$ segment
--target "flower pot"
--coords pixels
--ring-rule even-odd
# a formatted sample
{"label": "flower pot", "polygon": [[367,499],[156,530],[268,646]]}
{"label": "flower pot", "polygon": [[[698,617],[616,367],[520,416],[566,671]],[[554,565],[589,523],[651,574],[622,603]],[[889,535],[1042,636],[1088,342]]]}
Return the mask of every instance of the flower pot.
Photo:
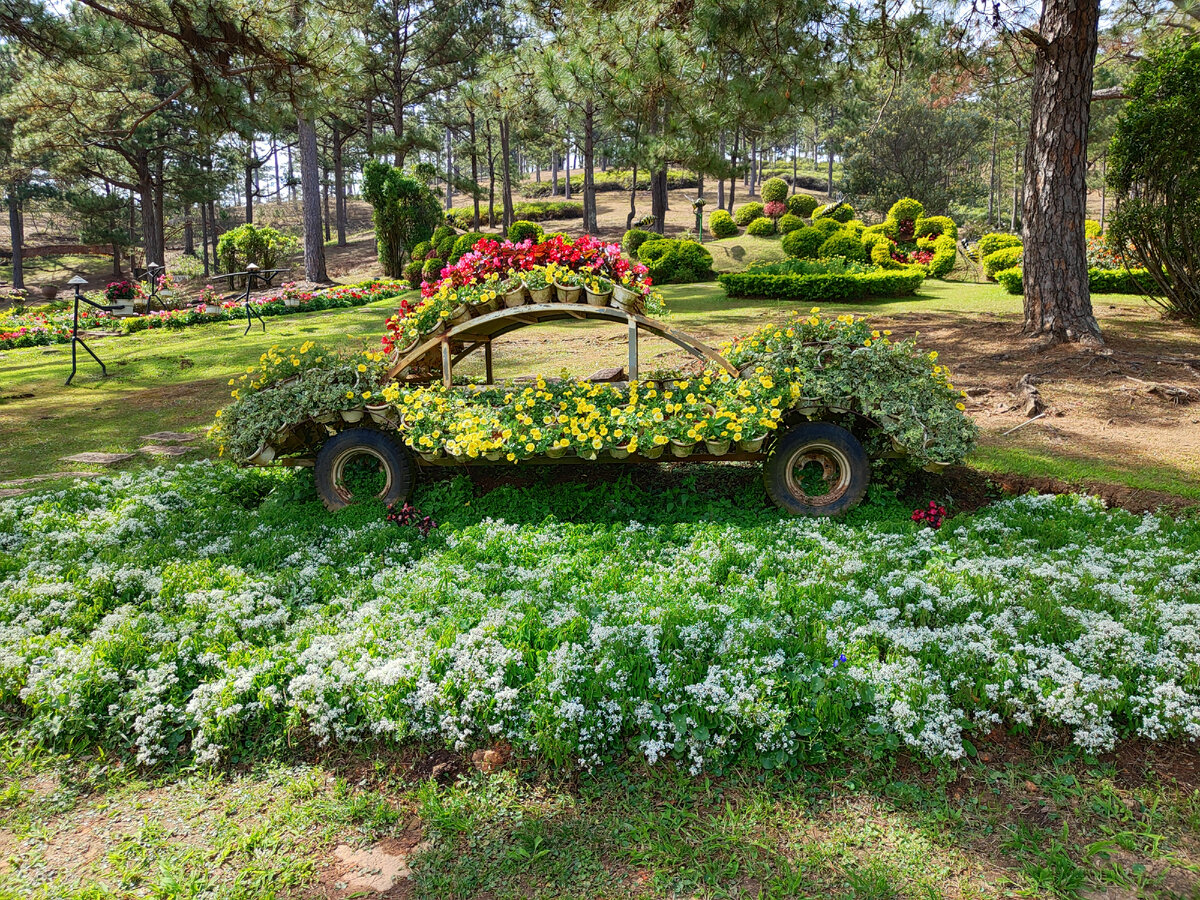
{"label": "flower pot", "polygon": [[748,440],[742,440],[738,442],[738,447],[745,452],[758,452],[761,450],[765,440],[765,435],[757,438]]}
{"label": "flower pot", "polygon": [[313,418],[318,424],[329,424],[335,421],[338,417],[338,413],[333,411],[327,411],[314,415]]}
{"label": "flower pot", "polygon": [[373,421],[377,424],[384,425],[388,425],[392,423],[392,408],[390,404],[386,404],[372,405],[368,404],[366,410]]}
{"label": "flower pot", "polygon": [[523,285],[518,289],[506,292],[500,296],[505,308],[512,308],[526,304],[526,291]]}
{"label": "flower pot", "polygon": [[255,465],[264,465],[272,461],[275,456],[275,448],[263,442],[249,458],[247,461]]}
{"label": "flower pot", "polygon": [[501,298],[497,297],[471,306],[474,315],[480,315],[497,310]]}
{"label": "flower pot", "polygon": [[662,456],[664,451],[665,445],[656,445],[652,444],[652,445],[639,449],[640,454],[645,457],[651,459],[656,459]]}
{"label": "flower pot", "polygon": [[551,447],[546,449],[546,456],[552,459],[558,459],[564,457],[568,448],[564,447]]}
{"label": "flower pot", "polygon": [[542,288],[536,288],[527,287],[532,303],[537,304],[543,304],[552,302],[552,296],[554,289],[552,285],[548,285]]}
{"label": "flower pot", "polygon": [[589,446],[578,449],[577,453],[580,458],[587,460],[596,460],[599,452]]}
{"label": "flower pot", "polygon": [[613,290],[612,301],[616,306],[629,312],[636,312],[640,308],[641,296],[640,294],[621,284],[616,284]]}
{"label": "flower pot", "polygon": [[629,455],[629,450],[625,447],[614,447],[609,450],[611,456],[615,459],[626,459]]}
{"label": "flower pot", "polygon": [[488,451],[485,454],[486,459],[493,462],[498,461],[502,458],[502,451],[496,450]]}
{"label": "flower pot", "polygon": [[670,442],[670,447],[672,455],[682,458],[691,455],[695,446],[694,442],[672,439]]}
{"label": "flower pot", "polygon": [[583,290],[582,286],[573,286],[554,283],[556,299],[562,303],[576,303],[580,302]]}
{"label": "flower pot", "polygon": [[719,456],[723,455],[729,451],[730,447],[730,440],[706,440],[705,443],[707,451],[710,455]]}
{"label": "flower pot", "polygon": [[296,308],[300,306],[300,300],[297,298],[284,298],[283,303],[285,307]]}
{"label": "flower pot", "polygon": [[421,459],[427,462],[433,462],[442,456],[442,450],[432,451],[433,452],[425,451],[418,452]]}
{"label": "flower pot", "polygon": [[612,291],[596,293],[585,287],[586,301],[589,306],[598,307],[608,307],[612,296]]}
{"label": "flower pot", "polygon": [[351,424],[357,423],[363,419],[365,411],[363,408],[341,410],[341,416],[344,421]]}
{"label": "flower pot", "polygon": [[472,311],[470,306],[466,304],[461,304],[453,309],[450,319],[450,325],[458,325],[464,323],[472,318]]}

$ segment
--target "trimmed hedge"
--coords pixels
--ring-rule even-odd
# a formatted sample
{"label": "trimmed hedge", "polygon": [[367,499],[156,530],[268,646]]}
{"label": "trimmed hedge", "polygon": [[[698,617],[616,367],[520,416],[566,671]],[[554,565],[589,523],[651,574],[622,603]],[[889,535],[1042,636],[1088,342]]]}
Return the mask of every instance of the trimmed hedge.
{"label": "trimmed hedge", "polygon": [[823,232],[813,227],[802,227],[784,235],[781,241],[781,246],[785,253],[794,258],[804,259],[815,258],[827,237]]}
{"label": "trimmed hedge", "polygon": [[778,224],[778,229],[779,233],[784,235],[801,228],[806,227],[803,219],[799,216],[789,212],[780,217]]}
{"label": "trimmed hedge", "polygon": [[719,239],[733,237],[739,234],[739,230],[731,215],[725,210],[719,209],[712,212],[709,217],[709,230],[713,237]]}
{"label": "trimmed hedge", "polygon": [[661,236],[647,230],[634,228],[625,232],[621,243],[623,251],[631,258],[637,258],[641,246],[647,241],[654,239],[660,239]]}
{"label": "trimmed hedge", "polygon": [[760,193],[764,202],[786,202],[788,195],[789,187],[786,181],[778,177],[772,177],[763,182],[761,188]]}
{"label": "trimmed hedge", "polygon": [[747,228],[747,233],[754,236],[764,237],[773,236],[776,232],[776,227],[774,223],[771,219],[764,217],[759,217],[750,222]]}
{"label": "trimmed hedge", "polygon": [[[1100,294],[1120,293],[1136,295],[1146,293],[1158,295],[1158,287],[1145,269],[1120,269],[1116,270],[1089,268],[1089,288],[1091,293]],[[1023,294],[1023,269],[1017,266],[996,272],[995,277],[1008,293],[1018,295]]]}
{"label": "trimmed hedge", "polygon": [[994,278],[997,272],[1008,269],[1020,263],[1023,255],[1023,248],[1019,245],[1002,248],[982,257],[982,264],[985,275],[989,278]]}
{"label": "trimmed hedge", "polygon": [[1021,238],[1016,235],[1005,233],[993,233],[983,234],[975,246],[980,260],[989,255],[999,250],[1022,245]]}
{"label": "trimmed hedge", "polygon": [[912,295],[925,279],[922,271],[893,271],[858,274],[777,275],[749,273],[726,273],[717,277],[729,297],[755,297],[813,302],[847,301],[873,297],[892,297]]}
{"label": "trimmed hedge", "polygon": [[459,236],[454,241],[448,260],[451,265],[455,264],[462,256],[471,251],[475,244],[481,239],[498,236],[491,235],[480,232],[468,232]]}
{"label": "trimmed hedge", "polygon": [[519,243],[532,237],[535,243],[540,243],[544,237],[544,229],[534,222],[526,220],[519,220],[514,222],[508,227],[507,238],[514,243]]}
{"label": "trimmed hedge", "polygon": [[958,229],[956,224],[949,216],[930,216],[916,220],[916,238],[935,237],[939,235],[947,235],[952,238],[958,238]]}
{"label": "trimmed hedge", "polygon": [[839,204],[827,204],[817,207],[812,214],[813,220],[824,218],[828,218],[840,224],[848,222],[855,217],[855,210],[849,203],[841,203]]}
{"label": "trimmed hedge", "polygon": [[944,232],[940,237],[936,238],[933,243],[933,256],[928,265],[930,277],[943,278],[953,270],[957,257],[957,243],[955,238]]}
{"label": "trimmed hedge", "polygon": [[754,220],[764,216],[764,204],[757,202],[749,202],[741,206],[736,209],[733,217],[736,224],[743,227],[747,226]]}
{"label": "trimmed hedge", "polygon": [[788,197],[786,203],[790,214],[803,218],[810,218],[818,205],[817,199],[807,194],[795,194]]}
{"label": "trimmed hedge", "polygon": [[425,261],[422,270],[422,276],[424,281],[433,281],[439,278],[441,271],[445,266],[445,262],[442,259],[434,257]]}
{"label": "trimmed hedge", "polygon": [[689,283],[712,280],[714,273],[712,267],[713,257],[702,245],[694,241],[660,238],[656,236],[653,240],[645,241],[638,250],[638,260],[648,267],[648,273],[654,284]]}
{"label": "trimmed hedge", "polygon": [[842,257],[852,261],[865,261],[866,257],[862,241],[852,233],[845,231],[840,231],[827,238],[818,251],[818,258]]}
{"label": "trimmed hedge", "polygon": [[[633,186],[631,170],[611,170],[607,172],[594,172],[594,186],[597,193],[616,191],[629,191]],[[694,189],[700,185],[695,173],[679,169],[669,169],[667,177],[667,186],[669,190]],[[540,181],[529,180],[520,183],[520,193],[528,197],[549,197],[553,189],[553,180]],[[573,173],[570,179],[572,194],[582,195],[584,178],[582,174]],[[638,172],[637,190],[650,190],[650,174],[644,170]],[[560,175],[558,191],[562,192],[566,179]]]}

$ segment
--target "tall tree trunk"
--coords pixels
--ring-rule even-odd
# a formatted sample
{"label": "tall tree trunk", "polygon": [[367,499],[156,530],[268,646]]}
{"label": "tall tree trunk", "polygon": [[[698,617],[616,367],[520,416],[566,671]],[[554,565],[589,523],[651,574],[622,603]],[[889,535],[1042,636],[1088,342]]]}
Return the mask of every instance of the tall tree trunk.
{"label": "tall tree trunk", "polygon": [[566,149],[564,174],[565,178],[564,185],[564,196],[565,200],[569,201],[572,195],[571,178],[571,147],[569,138],[568,137]]}
{"label": "tall tree trunk", "polygon": [[758,166],[757,159],[758,147],[757,136],[751,140],[750,153],[748,159],[750,164],[748,171],[748,195],[754,196],[757,184]]}
{"label": "tall tree trunk", "polygon": [[1019,137],[1021,132],[1021,117],[1019,112],[1014,143],[1013,162],[1013,194],[1012,199],[1010,231],[1016,232],[1018,225],[1018,219],[1021,202],[1021,186],[1020,169],[1021,157]]}
{"label": "tall tree trunk", "polygon": [[510,143],[510,124],[509,119],[506,114],[499,122],[501,150],[502,200],[503,211],[502,216],[502,226],[506,231],[513,223],[512,176],[511,172],[512,158]]}
{"label": "tall tree trunk", "polygon": [[183,235],[183,254],[195,257],[194,236],[194,224],[192,214],[193,205],[190,202],[185,204],[184,212]]}
{"label": "tall tree trunk", "polygon": [[552,175],[552,186],[551,197],[557,196],[559,188],[559,154],[557,150],[553,150],[551,155]]}
{"label": "tall tree trunk", "polygon": [[247,146],[245,158],[244,169],[245,213],[245,221],[253,224],[254,206],[253,200],[254,192],[254,167],[251,161],[254,157],[253,144],[251,141]]}
{"label": "tall tree trunk", "polygon": [[364,130],[364,141],[368,159],[375,159],[372,146],[374,138],[374,111],[373,107],[374,101],[374,97],[368,96],[365,103]]}
{"label": "tall tree trunk", "polygon": [[447,126],[445,132],[446,187],[445,194],[445,209],[450,210],[453,206],[453,150],[451,129]]}
{"label": "tall tree trunk", "polygon": [[589,234],[598,234],[594,169],[594,102],[590,97],[585,101],[584,118],[584,162],[583,207],[584,231]]}
{"label": "tall tree trunk", "polygon": [[652,211],[655,221],[653,227],[658,234],[664,234],[665,216],[667,209],[667,187],[668,171],[665,165],[661,168],[651,172],[651,193]]}
{"label": "tall tree trunk", "polygon": [[735,129],[733,142],[730,159],[731,165],[731,171],[729,187],[728,206],[728,211],[732,214],[734,210],[736,186],[736,170],[739,146],[740,134],[740,129]]}
{"label": "tall tree trunk", "polygon": [[331,228],[330,191],[329,168],[321,166],[323,210],[324,240],[327,244],[332,237]]}
{"label": "tall tree trunk", "polygon": [[343,150],[346,139],[335,120],[333,125],[332,136],[332,147],[334,171],[335,214],[337,238],[337,247],[347,246],[347,205],[345,185],[344,156]]}
{"label": "tall tree trunk", "polygon": [[800,140],[799,132],[797,131],[792,149],[793,175],[793,181],[791,187],[791,194],[797,193],[798,187],[798,157],[800,150],[799,144]]}
{"label": "tall tree trunk", "polygon": [[290,140],[286,147],[287,153],[287,169],[288,199],[290,203],[295,200],[295,181],[292,145]]}
{"label": "tall tree trunk", "polygon": [[480,194],[478,186],[478,151],[476,143],[476,117],[473,109],[469,109],[469,129],[471,173],[473,204],[473,230],[480,231]]}
{"label": "tall tree trunk", "polygon": [[[717,204],[719,209],[725,209],[725,192],[724,179],[718,176],[717,187]],[[726,150],[725,135],[722,131],[719,137],[719,155],[723,163],[726,158]]]}
{"label": "tall tree trunk", "polygon": [[1099,0],[1044,0],[1038,33],[1031,38],[1036,46],[1032,91],[1030,129],[1025,154],[1025,190],[1023,208],[1024,248],[1024,333],[1046,337],[1053,342],[1079,342],[1098,347],[1103,343],[1090,299],[1084,229],[1086,214],[1086,150],[1094,67],[1098,40]]}
{"label": "tall tree trunk", "polygon": [[495,223],[495,163],[492,134],[489,126],[487,133],[487,141],[486,145],[489,179],[488,216],[488,228],[493,227]]}
{"label": "tall tree trunk", "polygon": [[203,263],[205,279],[209,277],[211,272],[209,258],[209,225],[207,211],[207,206],[203,201],[199,204],[201,223],[201,239],[202,251],[201,255]]}
{"label": "tall tree trunk", "polygon": [[994,115],[993,119],[990,164],[989,190],[987,220],[990,225],[993,221],[999,223],[998,201],[999,187],[998,180],[998,117]]}
{"label": "tall tree trunk", "polygon": [[636,201],[637,189],[638,165],[635,159],[632,166],[632,186],[630,190],[630,208],[627,216],[626,227],[627,231],[632,228],[633,222],[636,215]]}
{"label": "tall tree trunk", "polygon": [[162,229],[156,215],[158,207],[156,202],[153,172],[146,151],[140,151],[137,156],[137,163],[139,183],[138,188],[144,255],[143,265],[147,265],[151,263],[162,264],[164,254]]}
{"label": "tall tree trunk", "polygon": [[23,270],[23,215],[19,185],[10,185],[8,199],[9,217],[12,251],[12,286],[16,289],[24,289]]}
{"label": "tall tree trunk", "polygon": [[303,209],[303,232],[305,279],[314,283],[328,283],[322,231],[320,180],[316,129],[312,119],[300,113],[297,119],[301,174],[300,178]]}

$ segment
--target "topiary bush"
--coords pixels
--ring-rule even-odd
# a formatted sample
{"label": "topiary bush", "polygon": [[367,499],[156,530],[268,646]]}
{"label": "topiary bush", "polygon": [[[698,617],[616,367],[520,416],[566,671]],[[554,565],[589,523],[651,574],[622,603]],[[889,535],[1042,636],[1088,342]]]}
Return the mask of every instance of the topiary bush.
{"label": "topiary bush", "polygon": [[1021,262],[1023,251],[1022,246],[1012,246],[997,250],[983,257],[982,262],[985,275],[989,278],[994,278],[997,272],[1017,265]]}
{"label": "topiary bush", "polygon": [[415,259],[405,264],[403,276],[410,286],[417,287],[420,285],[423,279],[423,269],[426,262],[422,259]]}
{"label": "topiary bush", "polygon": [[543,227],[534,222],[523,220],[517,220],[510,225],[507,232],[508,239],[514,243],[520,243],[531,238],[534,243],[542,242],[544,235]]}
{"label": "topiary bush", "polygon": [[789,213],[798,217],[807,218],[811,217],[818,205],[817,199],[807,194],[794,194],[787,198],[786,203]]}
{"label": "topiary bush", "polygon": [[808,259],[815,258],[828,236],[821,231],[813,227],[802,227],[784,235],[781,241],[782,248],[789,256],[800,259]]}
{"label": "topiary bush", "polygon": [[842,225],[855,217],[855,210],[850,204],[843,202],[841,203],[821,205],[813,211],[812,216],[815,225],[817,219],[828,218]]}
{"label": "topiary bush", "polygon": [[772,177],[763,182],[760,191],[763,202],[787,202],[789,187],[786,181],[779,177]]}
{"label": "topiary bush", "polygon": [[439,200],[424,182],[389,164],[373,160],[364,165],[362,196],[373,208],[373,217],[379,262],[386,275],[395,278],[402,276],[405,262],[412,257],[414,246],[429,240],[443,217]]}
{"label": "topiary bush", "polygon": [[906,197],[896,201],[889,210],[886,218],[901,222],[908,221],[913,223],[924,215],[924,206],[917,200]]}
{"label": "topiary bush", "polygon": [[842,230],[842,224],[835,219],[826,217],[813,220],[812,227],[822,234],[827,238]]}
{"label": "topiary bush", "polygon": [[851,261],[865,261],[866,257],[862,241],[852,233],[845,231],[839,231],[828,238],[820,245],[817,256],[821,258],[842,257]]}
{"label": "topiary bush", "polygon": [[779,218],[777,228],[780,234],[786,234],[799,229],[805,226],[803,219],[797,215],[789,212]]}
{"label": "topiary bush", "polygon": [[999,250],[1016,246],[1021,246],[1021,238],[1015,235],[1006,233],[993,233],[983,234],[977,243],[976,248],[978,255],[981,260],[987,256]]}
{"label": "topiary bush", "polygon": [[947,235],[952,238],[958,238],[958,227],[949,216],[931,216],[918,219],[916,223],[916,234],[917,238],[926,237],[936,238],[941,235]]}
{"label": "topiary bush", "polygon": [[756,202],[749,202],[737,208],[733,217],[736,224],[743,227],[747,226],[754,220],[764,215],[764,204]]}
{"label": "topiary bush", "polygon": [[440,278],[441,271],[445,266],[444,260],[435,257],[425,261],[422,270],[422,277],[424,281],[434,281]]}
{"label": "topiary bush", "polygon": [[414,261],[422,261],[429,257],[430,253],[433,249],[430,241],[426,240],[418,243],[412,248],[411,257]]}
{"label": "topiary bush", "polygon": [[763,237],[773,236],[776,232],[776,228],[774,223],[771,219],[764,217],[760,217],[751,221],[747,227],[747,233],[754,236]]}
{"label": "topiary bush", "polygon": [[657,238],[643,243],[638,252],[638,258],[648,269],[649,276],[655,284],[688,283],[711,280],[715,274],[712,268],[713,257],[702,245],[693,241]]}
{"label": "topiary bush", "polygon": [[953,270],[957,257],[957,243],[954,237],[948,234],[942,234],[933,240],[933,257],[928,264],[930,277],[943,278]]}
{"label": "topiary bush", "polygon": [[640,248],[646,241],[659,238],[662,236],[642,229],[631,229],[624,233],[622,241],[622,249],[630,258],[637,258]]}
{"label": "topiary bush", "polygon": [[294,238],[283,234],[273,228],[246,223],[223,233],[218,240],[217,255],[226,272],[241,271],[251,262],[263,269],[275,268],[297,249],[298,241]]}
{"label": "topiary bush", "polygon": [[739,230],[730,213],[725,210],[719,209],[712,212],[709,217],[709,230],[713,237],[719,239],[733,237],[739,234]]}
{"label": "topiary bush", "polygon": [[479,240],[494,236],[479,232],[468,232],[468,233],[460,235],[454,240],[448,260],[451,265],[457,262],[464,255],[472,250],[474,246]]}

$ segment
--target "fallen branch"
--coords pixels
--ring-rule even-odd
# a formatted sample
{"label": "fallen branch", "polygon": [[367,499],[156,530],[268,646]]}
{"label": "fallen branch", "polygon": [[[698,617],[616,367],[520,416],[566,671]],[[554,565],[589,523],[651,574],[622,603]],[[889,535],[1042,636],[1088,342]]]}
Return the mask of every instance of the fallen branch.
{"label": "fallen branch", "polygon": [[1200,390],[1179,385],[1155,382],[1149,382],[1126,375],[1127,379],[1142,386],[1142,390],[1178,405],[1192,402],[1200,401]]}
{"label": "fallen branch", "polygon": [[1015,392],[1019,403],[1011,409],[1018,409],[1029,418],[1044,412],[1046,406],[1033,382],[1033,377],[1027,372],[1016,381]]}

